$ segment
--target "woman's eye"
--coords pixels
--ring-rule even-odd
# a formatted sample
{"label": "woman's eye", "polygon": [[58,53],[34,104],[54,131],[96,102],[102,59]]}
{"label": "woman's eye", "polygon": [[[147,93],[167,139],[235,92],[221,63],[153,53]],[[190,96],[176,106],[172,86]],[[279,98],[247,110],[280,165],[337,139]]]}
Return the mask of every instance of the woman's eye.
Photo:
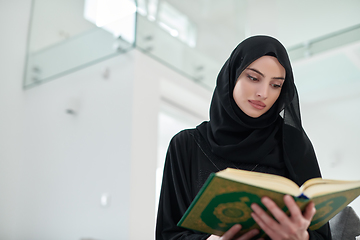
{"label": "woman's eye", "polygon": [[272,87],[277,88],[281,88],[283,86],[280,84],[271,84]]}
{"label": "woman's eye", "polygon": [[250,75],[248,75],[248,78],[253,81],[257,81],[258,79]]}

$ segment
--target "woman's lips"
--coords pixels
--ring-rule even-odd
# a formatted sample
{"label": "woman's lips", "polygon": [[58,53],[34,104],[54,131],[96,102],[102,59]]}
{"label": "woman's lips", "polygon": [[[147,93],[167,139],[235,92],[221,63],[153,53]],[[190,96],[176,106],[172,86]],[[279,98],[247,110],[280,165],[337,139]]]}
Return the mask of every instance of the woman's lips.
{"label": "woman's lips", "polygon": [[261,110],[265,108],[266,106],[266,104],[262,103],[264,102],[253,100],[248,100],[251,105],[255,108]]}

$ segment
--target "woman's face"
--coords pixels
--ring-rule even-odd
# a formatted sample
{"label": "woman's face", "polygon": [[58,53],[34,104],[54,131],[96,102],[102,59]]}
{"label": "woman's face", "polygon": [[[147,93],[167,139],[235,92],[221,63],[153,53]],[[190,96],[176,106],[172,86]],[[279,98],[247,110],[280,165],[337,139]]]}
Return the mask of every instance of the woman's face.
{"label": "woman's face", "polygon": [[238,78],[233,91],[233,97],[238,107],[246,114],[251,117],[255,118],[259,117],[268,111],[278,98],[280,94],[282,86],[285,80],[285,75],[286,73],[284,67],[278,62],[277,58],[270,56],[263,56],[250,64],[241,74]]}

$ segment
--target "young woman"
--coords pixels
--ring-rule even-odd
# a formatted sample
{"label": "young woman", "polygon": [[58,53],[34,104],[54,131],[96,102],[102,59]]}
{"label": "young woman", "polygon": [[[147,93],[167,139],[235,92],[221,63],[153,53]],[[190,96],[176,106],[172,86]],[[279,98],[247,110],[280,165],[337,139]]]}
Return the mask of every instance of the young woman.
{"label": "young woman", "polygon": [[[210,173],[222,170],[228,167],[280,175],[295,181],[299,186],[308,179],[321,176],[316,157],[311,143],[302,127],[299,107],[299,103],[291,66],[286,50],[278,40],[267,36],[254,36],[243,41],[233,51],[219,73],[210,108],[210,121],[204,122],[194,129],[184,130],[174,136],[170,143],[166,159],[157,219],[156,240],[185,239],[219,239],[223,240],[232,239],[251,239],[258,234],[257,230],[251,231],[238,238],[234,237],[242,227],[236,224],[221,237],[201,233],[181,228],[176,225],[204,183]],[[311,231],[307,229],[315,212],[314,205],[310,203],[303,214],[290,196],[285,196],[284,201],[292,214],[288,217],[270,198],[263,198],[262,202],[270,211],[276,220],[267,215],[256,203],[251,206],[253,210],[252,217],[267,234],[272,239],[331,239],[330,230],[328,224],[316,231]]]}

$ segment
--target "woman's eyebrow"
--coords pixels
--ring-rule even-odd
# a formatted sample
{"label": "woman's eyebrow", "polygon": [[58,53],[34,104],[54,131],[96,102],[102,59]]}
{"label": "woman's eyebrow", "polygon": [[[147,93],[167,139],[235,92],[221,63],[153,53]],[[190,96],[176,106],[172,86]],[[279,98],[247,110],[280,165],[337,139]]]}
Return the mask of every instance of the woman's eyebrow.
{"label": "woman's eyebrow", "polygon": [[[265,75],[259,71],[255,69],[251,68],[245,68],[252,71],[253,71],[257,73],[263,77],[265,77]],[[283,77],[273,77],[272,79],[280,80],[284,80],[285,82],[285,78]]]}
{"label": "woman's eyebrow", "polygon": [[257,73],[263,77],[264,77],[264,74],[257,70],[252,68],[248,68],[246,69],[251,70]]}

